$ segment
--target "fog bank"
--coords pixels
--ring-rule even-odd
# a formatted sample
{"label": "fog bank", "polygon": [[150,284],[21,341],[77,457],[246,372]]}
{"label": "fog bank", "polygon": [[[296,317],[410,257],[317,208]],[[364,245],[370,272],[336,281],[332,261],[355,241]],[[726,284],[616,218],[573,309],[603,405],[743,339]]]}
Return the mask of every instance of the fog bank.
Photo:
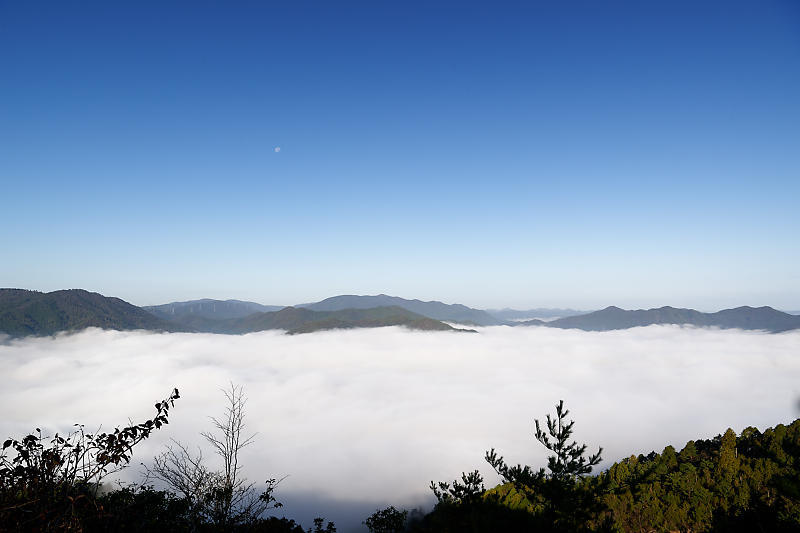
{"label": "fog bank", "polygon": [[[429,481],[453,479],[463,471],[479,468],[490,483],[496,480],[482,458],[485,450],[495,446],[510,462],[544,466],[546,452],[532,437],[533,417],[543,418],[562,397],[576,422],[576,438],[594,450],[603,445],[604,466],[627,455],[659,451],[669,443],[680,449],[689,438],[712,437],[731,426],[737,433],[749,425],[763,428],[796,419],[800,384],[800,331],[780,334],[658,326],[611,332],[588,332],[543,328],[481,327],[479,335],[444,332],[413,332],[400,328],[361,329],[290,336],[275,331],[238,336],[89,330],[53,338],[31,338],[0,343],[1,406],[0,437],[20,436],[36,427],[65,431],[75,422],[108,427],[152,416],[152,404],[177,386],[182,396],[170,415],[171,423],[135,449],[134,463],[147,462],[172,438],[202,445],[199,432],[210,428],[208,416],[222,416],[225,400],[219,389],[232,381],[246,388],[248,429],[259,434],[242,459],[251,480],[288,476],[276,493],[288,497],[285,515],[311,523],[299,500],[341,501],[347,516],[324,511],[345,532],[363,507],[362,519],[379,505],[412,506],[430,502]],[[139,467],[131,467],[124,475],[135,478]]]}

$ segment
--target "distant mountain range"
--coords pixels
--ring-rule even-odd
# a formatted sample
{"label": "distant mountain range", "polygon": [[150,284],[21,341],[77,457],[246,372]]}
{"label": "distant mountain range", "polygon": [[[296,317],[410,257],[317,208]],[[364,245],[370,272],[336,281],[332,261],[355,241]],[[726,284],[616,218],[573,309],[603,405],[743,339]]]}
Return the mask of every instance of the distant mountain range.
{"label": "distant mountain range", "polygon": [[586,331],[605,331],[660,324],[688,325],[702,327],[716,327],[726,329],[763,330],[775,333],[800,328],[800,316],[791,315],[766,306],[757,308],[744,306],[712,313],[705,313],[690,309],[667,307],[645,310],[626,310],[611,306],[602,310],[578,316],[567,317],[547,322],[536,320],[527,321],[520,324],[552,327],[566,329],[578,329]]}
{"label": "distant mountain range", "polygon": [[526,319],[552,319],[578,315],[586,314],[590,311],[581,311],[572,309],[550,308],[539,308],[524,310],[520,310],[505,308],[500,310],[492,309],[485,310],[490,314],[501,321],[516,321]]}
{"label": "distant mountain range", "polygon": [[286,306],[264,305],[248,301],[202,299],[182,302],[174,302],[167,304],[152,306],[144,306],[143,309],[165,320],[175,320],[176,318],[188,316],[219,320],[241,318],[254,313],[278,311]]}
{"label": "distant mountain range", "polygon": [[[457,331],[446,322],[484,326],[502,325],[521,326],[538,326],[591,331],[606,331],[658,324],[672,324],[780,332],[800,328],[800,316],[785,313],[769,307],[741,307],[712,313],[669,307],[645,310],[626,310],[611,306],[603,310],[571,316],[565,314],[578,311],[563,309],[534,309],[523,311],[507,309],[490,312],[461,305],[430,301],[410,300],[386,295],[366,296],[344,295],[292,307],[269,306],[240,300],[195,300],[139,308],[124,301],[79,289],[65,290],[48,293],[18,289],[0,289],[0,332],[13,336],[50,335],[60,331],[74,331],[90,327],[121,330],[139,329],[172,332],[207,332],[227,334],[240,334],[273,329],[283,330],[292,334],[331,329],[394,326],[399,325],[418,330]],[[550,320],[510,321],[537,313],[542,318],[549,318],[548,313],[552,316],[561,313],[561,318]]]}
{"label": "distant mountain range", "polygon": [[374,296],[367,296],[345,295],[331,297],[316,303],[302,304],[296,306],[317,311],[333,311],[347,309],[364,309],[388,306],[397,306],[433,319],[464,324],[481,326],[502,325],[504,321],[482,310],[475,309],[459,304],[447,304],[436,301],[428,301],[412,300],[381,294]]}
{"label": "distant mountain range", "polygon": [[31,335],[50,335],[63,331],[75,331],[91,327],[119,330],[146,330],[176,332],[204,332],[239,334],[274,329],[284,330],[291,334],[331,329],[395,326],[399,325],[413,329],[431,331],[470,331],[456,328],[442,322],[397,306],[384,306],[365,309],[344,309],[328,311],[317,311],[304,308],[265,306],[251,302],[235,301],[199,300],[139,308],[117,298],[112,298],[78,289],[57,291],[48,293],[18,289],[0,289],[0,332],[16,337]]}

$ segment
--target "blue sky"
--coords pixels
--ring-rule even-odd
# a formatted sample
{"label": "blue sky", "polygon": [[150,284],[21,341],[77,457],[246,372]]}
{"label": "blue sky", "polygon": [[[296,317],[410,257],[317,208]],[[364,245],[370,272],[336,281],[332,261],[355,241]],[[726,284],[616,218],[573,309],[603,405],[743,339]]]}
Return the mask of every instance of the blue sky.
{"label": "blue sky", "polygon": [[304,2],[79,3],[5,2],[0,11],[0,285],[45,290],[82,287],[143,305],[202,297],[249,299],[271,304],[292,304],[344,293],[384,293],[487,307],[649,307],[669,304],[709,310],[747,304],[800,310],[800,6],[794,1],[709,2],[522,2],[518,3]]}

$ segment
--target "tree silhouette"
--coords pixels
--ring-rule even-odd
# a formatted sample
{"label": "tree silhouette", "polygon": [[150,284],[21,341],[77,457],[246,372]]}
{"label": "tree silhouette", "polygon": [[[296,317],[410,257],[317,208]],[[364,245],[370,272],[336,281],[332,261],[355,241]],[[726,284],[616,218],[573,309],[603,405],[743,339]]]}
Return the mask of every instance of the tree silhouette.
{"label": "tree silhouette", "polygon": [[547,414],[545,429],[536,418],[534,435],[539,442],[554,453],[548,460],[548,472],[543,468],[536,470],[527,465],[508,465],[493,447],[484,457],[503,480],[503,484],[488,491],[484,488],[483,479],[478,470],[462,474],[461,481],[431,483],[430,487],[438,501],[436,510],[427,517],[421,530],[456,530],[467,525],[475,531],[494,530],[501,524],[508,530],[539,528],[544,530],[571,531],[584,528],[596,509],[597,487],[591,488],[586,483],[579,483],[601,460],[602,447],[596,454],[586,457],[587,446],[571,441],[575,421],[566,421],[569,412],[561,401],[557,404],[555,418]]}
{"label": "tree silhouette", "polygon": [[575,421],[566,421],[569,411],[565,409],[563,399],[556,406],[555,418],[546,414],[546,431],[542,429],[540,421],[536,418],[534,435],[539,442],[555,454],[548,457],[547,473],[543,467],[536,471],[526,465],[509,466],[502,456],[498,455],[494,448],[486,453],[485,459],[502,478],[504,483],[512,484],[515,490],[526,498],[530,509],[541,517],[543,523],[555,530],[571,531],[584,526],[597,508],[596,491],[578,484],[579,480],[591,473],[593,467],[600,464],[602,449],[590,456],[585,456],[587,445],[571,441]]}
{"label": "tree silhouette", "polygon": [[135,446],[150,436],[153,431],[168,423],[169,410],[180,396],[176,388],[166,399],[155,404],[156,414],[152,419],[108,432],[87,433],[83,425],[75,424],[75,430],[64,436],[57,433],[51,437],[44,436],[39,428],[20,440],[10,438],[4,442],[0,454],[0,525],[18,530],[38,530],[79,529],[82,518],[103,511],[97,501],[97,491],[101,482],[107,475],[129,464]]}
{"label": "tree silhouette", "polygon": [[213,471],[207,467],[200,448],[195,455],[185,445],[175,440],[166,451],[154,458],[153,466],[147,469],[147,475],[151,478],[162,481],[188,501],[195,524],[210,523],[223,529],[238,525],[252,523],[259,518],[269,509],[283,506],[273,496],[275,488],[282,479],[271,478],[265,481],[264,489],[259,492],[254,482],[250,482],[241,475],[242,467],[239,463],[240,451],[254,442],[255,434],[247,436],[245,432],[245,408],[247,400],[243,393],[243,387],[232,384],[223,392],[227,401],[225,416],[221,418],[210,417],[216,432],[205,432],[201,434],[222,460],[223,471]]}
{"label": "tree silhouette", "polygon": [[543,431],[539,420],[535,419],[535,430],[534,435],[539,442],[555,454],[548,457],[548,468],[551,472],[547,475],[542,468],[536,473],[528,466],[519,465],[510,467],[506,464],[502,456],[498,456],[493,447],[486,455],[486,460],[504,480],[521,486],[534,485],[546,479],[554,480],[565,483],[573,482],[578,478],[591,473],[592,468],[601,462],[602,447],[590,457],[585,457],[587,444],[578,445],[576,441],[568,442],[573,433],[574,421],[565,421],[570,411],[564,408],[564,403],[561,399],[556,406],[556,416],[551,418],[550,413],[546,415],[547,432]]}
{"label": "tree silhouette", "polygon": [[391,506],[381,510],[377,510],[364,521],[364,525],[366,525],[370,533],[400,533],[405,530],[406,521],[408,514],[407,510],[400,511],[393,506]]}

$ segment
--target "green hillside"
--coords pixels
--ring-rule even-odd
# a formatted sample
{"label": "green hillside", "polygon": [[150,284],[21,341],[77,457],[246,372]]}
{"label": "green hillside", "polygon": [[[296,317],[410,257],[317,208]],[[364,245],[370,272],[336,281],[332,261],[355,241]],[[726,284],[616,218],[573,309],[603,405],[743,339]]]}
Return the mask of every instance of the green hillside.
{"label": "green hillside", "polygon": [[288,307],[275,312],[254,313],[242,318],[225,320],[214,320],[193,315],[180,315],[175,318],[176,324],[202,332],[233,334],[242,334],[267,330],[284,330],[291,334],[306,333],[323,330],[334,329],[369,328],[391,326],[402,326],[419,330],[459,331],[442,322],[414,313],[402,308],[394,306],[368,309],[347,309],[335,311],[315,311],[304,308]]}
{"label": "green hillside", "polygon": [[19,289],[0,289],[0,332],[13,336],[38,335],[50,335],[62,331],[74,331],[92,327],[119,330],[130,330],[141,329],[163,331],[185,331],[185,327],[162,320],[149,313],[118,298],[109,297],[79,289],[63,290],[48,293]]}
{"label": "green hillside", "polygon": [[289,329],[288,333],[295,334],[330,329],[342,329],[393,326],[404,326],[410,329],[434,331],[461,331],[442,322],[417,314],[396,306],[367,309],[346,309],[338,311],[324,312],[327,316],[312,320],[296,327]]}

